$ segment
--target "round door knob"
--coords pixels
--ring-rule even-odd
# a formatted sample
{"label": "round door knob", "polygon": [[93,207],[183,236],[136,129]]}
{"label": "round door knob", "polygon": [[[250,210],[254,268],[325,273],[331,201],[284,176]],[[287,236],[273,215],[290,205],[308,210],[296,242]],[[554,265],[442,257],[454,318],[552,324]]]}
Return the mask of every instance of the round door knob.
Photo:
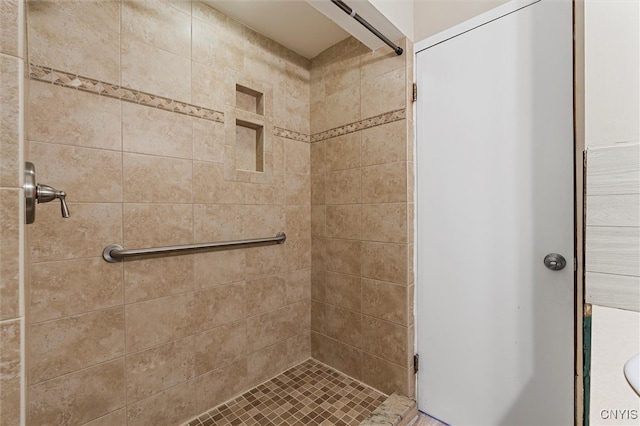
{"label": "round door knob", "polygon": [[555,253],[551,253],[546,255],[544,259],[544,263],[547,268],[551,270],[558,271],[563,269],[566,265],[566,259],[562,255]]}

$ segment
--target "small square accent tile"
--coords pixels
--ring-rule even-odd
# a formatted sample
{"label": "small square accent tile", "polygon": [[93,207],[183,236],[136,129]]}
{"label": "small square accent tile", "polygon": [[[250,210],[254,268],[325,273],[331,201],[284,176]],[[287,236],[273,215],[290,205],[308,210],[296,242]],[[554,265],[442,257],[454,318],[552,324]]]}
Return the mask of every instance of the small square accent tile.
{"label": "small square accent tile", "polygon": [[273,425],[289,426],[294,425],[308,426],[313,425],[358,425],[386,399],[385,395],[329,367],[314,360],[310,359],[261,384],[230,401],[216,407],[187,422],[182,426]]}

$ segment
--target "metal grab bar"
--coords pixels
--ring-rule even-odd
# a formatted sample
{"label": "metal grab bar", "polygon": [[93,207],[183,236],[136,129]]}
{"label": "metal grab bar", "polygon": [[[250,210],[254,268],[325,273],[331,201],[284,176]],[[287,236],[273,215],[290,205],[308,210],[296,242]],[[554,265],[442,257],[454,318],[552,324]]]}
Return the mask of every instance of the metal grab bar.
{"label": "metal grab bar", "polygon": [[116,244],[110,245],[104,248],[102,256],[106,262],[115,263],[125,258],[139,256],[168,253],[178,253],[219,248],[260,244],[276,243],[281,244],[285,242],[287,235],[283,232],[278,232],[275,237],[260,238],[230,241],[180,245],[172,246],[150,248],[142,249],[125,249],[121,246]]}

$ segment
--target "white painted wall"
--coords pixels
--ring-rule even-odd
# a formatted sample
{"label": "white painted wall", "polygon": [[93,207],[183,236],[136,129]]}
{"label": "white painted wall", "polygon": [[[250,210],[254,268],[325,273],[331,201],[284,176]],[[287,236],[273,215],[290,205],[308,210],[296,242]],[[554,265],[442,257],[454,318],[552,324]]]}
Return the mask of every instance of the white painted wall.
{"label": "white painted wall", "polygon": [[[607,167],[605,172],[588,175],[587,198],[587,225],[586,242],[587,250],[595,244],[598,233],[608,226],[611,231],[622,223],[632,225],[620,234],[628,236],[637,233],[637,212],[640,189],[621,192],[612,187],[608,194],[603,191],[615,170],[627,170],[627,176],[637,176],[638,170],[637,152],[633,145],[638,143],[640,131],[639,89],[640,69],[640,6],[638,0],[585,0],[585,135],[588,157],[595,158],[602,154],[618,159]],[[611,412],[601,410],[637,410],[640,417],[640,400],[625,380],[622,368],[627,359],[640,350],[640,313],[607,307],[594,306],[592,321],[591,397],[590,422],[594,425],[638,424],[638,418],[625,420],[611,418]],[[619,306],[608,301],[624,300],[624,293],[616,293],[619,266],[616,260],[602,263],[602,258],[592,267],[587,253],[586,270],[597,268],[606,272],[597,276],[597,281],[587,272],[585,285],[587,297],[591,297],[590,303]],[[605,250],[620,244],[621,239],[613,239],[603,246]],[[614,199],[622,202],[614,211],[610,209]],[[638,251],[632,244],[628,249]],[[610,197],[608,201],[596,197]],[[615,197],[629,197],[626,201]],[[637,280],[630,285],[637,287]]]}
{"label": "white painted wall", "polygon": [[636,0],[585,0],[585,83],[586,87],[585,98],[585,135],[587,148],[612,145],[622,142],[638,142],[640,138],[640,87],[639,83],[640,69],[640,2]]}

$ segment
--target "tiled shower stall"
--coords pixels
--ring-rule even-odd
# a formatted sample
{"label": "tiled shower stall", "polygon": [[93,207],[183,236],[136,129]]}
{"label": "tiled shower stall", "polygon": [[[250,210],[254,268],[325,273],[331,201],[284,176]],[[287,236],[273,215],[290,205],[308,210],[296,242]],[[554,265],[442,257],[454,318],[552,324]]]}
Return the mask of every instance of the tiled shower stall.
{"label": "tiled shower stall", "polygon": [[[150,1],[2,1],[2,74],[1,271],[1,424],[19,424],[21,378],[26,393],[25,424],[180,424],[312,357],[386,394],[414,395],[413,350],[413,131],[411,93],[413,55],[411,41],[399,40],[406,53],[399,57],[387,47],[373,52],[349,37],[309,61],[200,2],[184,0]],[[100,255],[110,243],[135,248],[274,236],[280,230],[288,235],[285,244],[108,263]],[[23,225],[21,176],[23,159],[35,163],[38,181],[66,191],[71,218],[61,218],[57,203],[39,205],[35,224]]]}

